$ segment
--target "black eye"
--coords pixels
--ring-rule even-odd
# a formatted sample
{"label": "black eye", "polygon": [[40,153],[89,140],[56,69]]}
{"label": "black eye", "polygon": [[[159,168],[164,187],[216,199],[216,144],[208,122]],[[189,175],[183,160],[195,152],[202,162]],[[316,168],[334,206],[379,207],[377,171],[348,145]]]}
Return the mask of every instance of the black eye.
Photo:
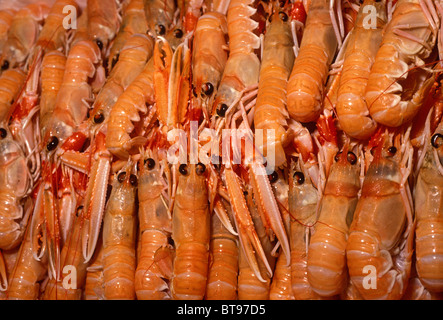
{"label": "black eye", "polygon": [[213,92],[214,88],[212,84],[208,82],[202,87],[203,92],[206,96],[210,96]]}
{"label": "black eye", "polygon": [[164,25],[158,24],[156,27],[156,33],[159,35],[164,35],[166,31],[166,29]]}
{"label": "black eye", "polygon": [[52,136],[47,144],[46,149],[47,147],[47,151],[51,151],[55,149],[57,146],[59,142],[58,138],[54,136]]}
{"label": "black eye", "polygon": [[217,109],[217,113],[220,117],[224,117],[226,113],[227,109],[228,111],[228,106],[225,104],[221,104],[219,109]]}
{"label": "black eye", "polygon": [[85,206],[81,205],[77,208],[76,212],[76,216],[78,217],[82,211],[84,207]]}
{"label": "black eye", "polygon": [[145,159],[144,163],[147,164],[148,169],[151,170],[155,167],[155,163],[156,164],[154,159],[150,158],[146,159]]}
{"label": "black eye", "polygon": [[172,237],[168,237],[168,244],[172,246],[173,248],[175,244],[174,243],[174,239],[173,241]]}
{"label": "black eye", "polygon": [[248,191],[244,191],[243,193],[245,197],[248,196]]}
{"label": "black eye", "polygon": [[6,70],[9,69],[9,65],[10,65],[8,60],[4,60],[4,61],[1,67],[2,70]]}
{"label": "black eye", "polygon": [[200,163],[199,162],[196,166],[196,173],[197,175],[201,175],[205,172],[206,168],[204,164]]}
{"label": "black eye", "polygon": [[340,151],[339,153],[338,151],[334,158],[335,161],[338,162],[341,154],[343,152]]}
{"label": "black eye", "polygon": [[355,154],[352,152],[348,152],[347,157],[348,162],[352,165],[353,165],[357,162],[357,158]]}
{"label": "black eye", "polygon": [[289,19],[288,18],[287,14],[283,12],[279,12],[279,16],[282,21],[285,22]]}
{"label": "black eye", "polygon": [[132,186],[137,186],[138,179],[136,175],[132,174],[131,174],[129,178],[129,181]]}
{"label": "black eye", "polygon": [[180,29],[175,29],[174,32],[174,36],[179,39],[183,37],[183,31]]}
{"label": "black eye", "polygon": [[273,183],[277,181],[279,177],[278,173],[275,171],[268,176],[268,177],[270,181],[270,183]]}
{"label": "black eye", "polygon": [[7,133],[6,129],[2,128],[0,128],[0,138],[2,139],[6,138],[7,134]]}
{"label": "black eye", "polygon": [[94,115],[93,121],[95,122],[93,123],[99,124],[103,122],[105,118],[103,114],[101,113],[96,113],[98,114]]}
{"label": "black eye", "polygon": [[297,183],[298,185],[302,185],[304,183],[305,179],[304,174],[301,172],[295,172],[293,175],[293,177]]}
{"label": "black eye", "polygon": [[187,164],[181,164],[179,167],[179,172],[183,175],[187,175],[188,171]]}
{"label": "black eye", "polygon": [[95,41],[100,50],[103,50],[103,42],[101,40],[97,39]]}
{"label": "black eye", "polygon": [[122,172],[118,174],[117,179],[121,184],[126,178],[126,172]]}
{"label": "black eye", "polygon": [[438,148],[443,145],[443,135],[438,133],[437,133],[433,135],[431,139],[431,143],[434,148]]}
{"label": "black eye", "polygon": [[388,148],[388,152],[390,156],[392,156],[396,154],[397,150],[398,149],[394,146],[392,146]]}

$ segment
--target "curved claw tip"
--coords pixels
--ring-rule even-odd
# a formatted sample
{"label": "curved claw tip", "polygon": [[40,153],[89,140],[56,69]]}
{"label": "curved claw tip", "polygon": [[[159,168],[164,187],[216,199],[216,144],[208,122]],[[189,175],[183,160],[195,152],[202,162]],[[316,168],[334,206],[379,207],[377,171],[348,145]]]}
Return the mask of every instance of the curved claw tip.
{"label": "curved claw tip", "polygon": [[97,232],[97,236],[90,238],[88,233],[84,232],[82,239],[82,250],[83,256],[85,260],[85,263],[89,262],[94,254],[98,238],[98,234]]}
{"label": "curved claw tip", "polygon": [[36,202],[29,227],[32,255],[35,260],[40,262],[44,256],[46,252],[46,233],[43,228],[44,220],[42,216],[43,197],[44,187],[40,187],[37,195]]}
{"label": "curved claw tip", "polygon": [[101,228],[105,205],[108,182],[111,166],[109,157],[100,157],[91,170],[92,174],[88,183],[88,200],[85,205],[87,216],[85,220],[84,229],[82,236],[82,251],[85,262],[89,262],[93,255],[96,247]]}
{"label": "curved claw tip", "polygon": [[60,257],[56,250],[50,250],[51,254],[50,252],[49,263],[48,273],[51,279],[60,279]]}
{"label": "curved claw tip", "polygon": [[220,203],[220,200],[215,204],[214,209],[214,210],[217,216],[222,223],[223,225],[232,235],[237,236],[238,236],[238,234],[234,229],[232,225],[231,221],[225,209],[224,207],[223,209],[223,204]]}

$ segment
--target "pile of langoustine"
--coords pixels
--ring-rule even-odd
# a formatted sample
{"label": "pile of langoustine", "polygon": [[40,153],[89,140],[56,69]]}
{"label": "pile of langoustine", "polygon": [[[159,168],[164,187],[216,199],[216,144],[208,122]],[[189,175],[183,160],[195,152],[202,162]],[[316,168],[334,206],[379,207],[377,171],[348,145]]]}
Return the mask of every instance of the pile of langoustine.
{"label": "pile of langoustine", "polygon": [[[80,5],[73,0],[57,0],[50,5],[39,3],[0,11],[0,160],[0,295],[8,299],[439,299],[443,290],[442,242],[443,150],[442,96],[440,78],[442,4],[436,0],[361,1],[255,1],[89,0]],[[172,133],[184,132],[186,160],[178,162],[169,161],[181,151],[173,146],[184,137]],[[197,146],[198,155],[191,159],[187,144]],[[208,145],[222,146],[222,153],[210,153]],[[221,139],[226,129],[236,132],[226,140]]]}

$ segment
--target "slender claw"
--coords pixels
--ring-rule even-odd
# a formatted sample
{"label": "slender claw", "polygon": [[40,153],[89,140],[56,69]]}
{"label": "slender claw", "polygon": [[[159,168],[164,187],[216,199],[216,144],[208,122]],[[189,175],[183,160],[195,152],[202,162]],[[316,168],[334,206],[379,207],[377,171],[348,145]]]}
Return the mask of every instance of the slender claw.
{"label": "slender claw", "polygon": [[275,234],[281,245],[287,261],[288,266],[290,263],[291,257],[288,237],[285,228],[277,203],[264,166],[258,162],[254,162],[249,165],[253,189],[256,196],[256,200],[260,207],[266,221],[263,221],[265,225],[269,225]]}
{"label": "slender claw", "polygon": [[172,58],[169,80],[168,99],[168,116],[167,125],[172,126],[182,122],[186,113],[189,96],[189,76],[191,64],[191,53],[186,43],[182,43],[177,48]]}
{"label": "slender claw", "polygon": [[60,271],[60,236],[58,220],[58,214],[55,203],[54,195],[51,188],[44,188],[43,195],[43,210],[45,219],[46,245],[48,255],[49,269],[49,273],[50,277],[54,277],[55,279],[59,279]]}
{"label": "slender claw", "polygon": [[154,64],[154,82],[155,98],[157,106],[158,114],[160,121],[164,124],[168,124],[169,118],[168,110],[169,80],[169,76],[170,76],[172,59],[173,55],[172,50],[167,40],[161,37],[159,37],[155,44],[153,56]]}
{"label": "slender claw", "polygon": [[255,253],[262,260],[270,276],[272,276],[272,270],[270,266],[265,253],[255,229],[254,225],[237,176],[230,168],[226,168],[225,173],[227,187],[232,207],[234,212],[235,222],[238,232],[241,246],[247,259],[249,265],[259,280],[265,283],[265,281],[261,275],[257,260]]}
{"label": "slender claw", "polygon": [[236,236],[238,236],[238,234],[234,229],[232,225],[231,221],[220,199],[217,199],[215,205],[214,210],[217,216],[220,220],[225,228],[232,234]]}
{"label": "slender claw", "polygon": [[63,245],[67,239],[69,233],[73,224],[74,216],[75,216],[74,211],[76,207],[77,200],[75,196],[75,191],[72,180],[72,171],[68,174],[63,174],[61,180],[61,190],[59,190],[59,217],[61,234],[62,244]]}
{"label": "slender claw", "polygon": [[105,139],[104,134],[99,133],[96,138],[95,143],[96,141],[97,150],[95,154],[98,158],[94,161],[88,183],[85,201],[86,214],[84,231],[82,237],[82,247],[83,255],[85,259],[85,263],[91,259],[94,253],[100,231],[102,221],[104,212],[108,183],[111,166],[111,155],[105,147]]}
{"label": "slender claw", "polygon": [[0,292],[3,292],[7,290],[8,286],[7,275],[6,270],[6,266],[1,250],[0,251]]}
{"label": "slender claw", "polygon": [[[269,180],[267,170],[269,166],[266,169],[262,163],[264,161],[254,152],[249,152],[249,158],[244,160],[248,165],[249,173],[251,180],[256,202],[265,227],[269,228],[273,231],[281,245],[287,261],[286,265],[290,265],[291,256],[288,237],[286,231],[280,211]],[[244,139],[246,150],[254,150],[255,146],[252,145],[252,139]]]}
{"label": "slender claw", "polygon": [[[261,247],[261,244],[255,232],[254,232],[256,237],[252,238],[243,232],[239,231],[239,239],[240,245],[245,257],[248,264],[254,273],[261,282],[267,282],[262,276],[259,267],[258,262],[254,253],[254,245],[257,245],[257,242]],[[264,260],[267,269],[269,270],[270,267],[266,260]],[[235,218],[235,223],[238,230],[238,223]]]}
{"label": "slender claw", "polygon": [[40,184],[32,216],[30,228],[31,246],[33,258],[37,260],[37,261],[41,261],[46,252],[46,233],[43,227],[44,225],[43,195],[44,191],[44,186]]}

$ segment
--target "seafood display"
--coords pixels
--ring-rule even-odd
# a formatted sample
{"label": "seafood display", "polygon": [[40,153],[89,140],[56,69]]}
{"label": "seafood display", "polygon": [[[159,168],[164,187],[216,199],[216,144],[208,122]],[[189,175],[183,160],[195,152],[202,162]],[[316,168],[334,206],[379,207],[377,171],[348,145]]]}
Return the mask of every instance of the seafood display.
{"label": "seafood display", "polygon": [[0,2],[0,300],[443,300],[443,62],[443,0],[28,0]]}

